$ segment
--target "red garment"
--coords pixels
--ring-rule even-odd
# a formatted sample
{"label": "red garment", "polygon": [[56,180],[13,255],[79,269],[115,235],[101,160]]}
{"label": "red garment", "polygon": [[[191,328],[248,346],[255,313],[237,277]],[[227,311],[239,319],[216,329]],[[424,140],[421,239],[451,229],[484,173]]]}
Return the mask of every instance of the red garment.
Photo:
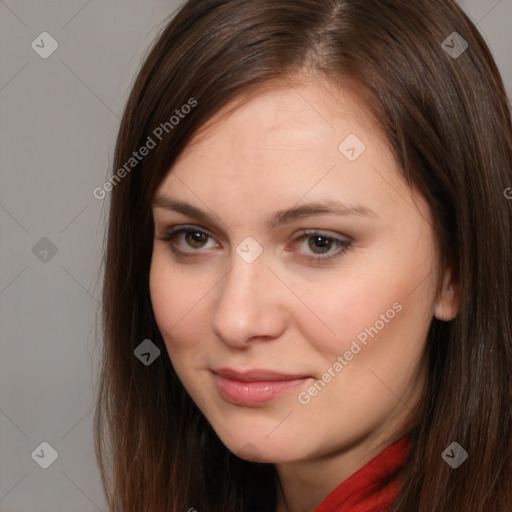
{"label": "red garment", "polygon": [[313,512],[359,512],[388,511],[400,490],[396,481],[374,494],[369,494],[373,485],[377,485],[379,481],[403,466],[411,446],[410,437],[406,435],[385,449],[342,483],[328,495],[325,499]]}

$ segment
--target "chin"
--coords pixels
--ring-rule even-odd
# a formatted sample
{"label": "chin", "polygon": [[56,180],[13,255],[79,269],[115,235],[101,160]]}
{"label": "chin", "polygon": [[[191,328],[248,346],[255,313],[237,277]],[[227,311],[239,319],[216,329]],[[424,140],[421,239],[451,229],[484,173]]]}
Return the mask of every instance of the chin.
{"label": "chin", "polygon": [[266,463],[279,463],[290,462],[302,457],[301,453],[298,452],[297,447],[301,445],[290,440],[285,441],[281,438],[276,437],[273,441],[264,435],[251,437],[247,436],[243,439],[221,439],[226,448],[234,454],[242,459],[253,462]]}

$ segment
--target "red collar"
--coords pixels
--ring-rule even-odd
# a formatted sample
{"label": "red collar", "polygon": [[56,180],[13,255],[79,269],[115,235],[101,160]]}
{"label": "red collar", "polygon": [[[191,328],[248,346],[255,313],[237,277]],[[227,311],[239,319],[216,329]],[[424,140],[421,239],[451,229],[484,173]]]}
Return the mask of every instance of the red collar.
{"label": "red collar", "polygon": [[398,494],[399,488],[396,482],[371,495],[367,495],[373,485],[378,485],[379,481],[403,466],[410,448],[410,437],[406,435],[385,449],[332,491],[313,512],[363,512],[384,511],[389,509]]}

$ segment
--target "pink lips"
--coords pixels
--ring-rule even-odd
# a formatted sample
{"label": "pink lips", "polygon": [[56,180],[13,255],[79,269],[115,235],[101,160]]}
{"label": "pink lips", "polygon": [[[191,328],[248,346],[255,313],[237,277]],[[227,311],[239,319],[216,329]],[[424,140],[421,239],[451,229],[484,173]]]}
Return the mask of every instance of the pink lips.
{"label": "pink lips", "polygon": [[266,370],[262,370],[256,369],[245,372],[241,372],[228,368],[220,368],[213,371],[215,382],[220,392],[226,400],[238,405],[253,406],[263,404],[291,391],[304,383],[311,376],[284,374]]}

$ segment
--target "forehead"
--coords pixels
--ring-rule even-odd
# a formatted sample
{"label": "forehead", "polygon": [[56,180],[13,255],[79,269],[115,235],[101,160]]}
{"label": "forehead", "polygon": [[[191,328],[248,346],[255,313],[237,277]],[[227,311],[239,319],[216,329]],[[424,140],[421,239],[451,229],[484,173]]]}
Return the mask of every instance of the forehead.
{"label": "forehead", "polygon": [[323,152],[338,151],[338,144],[351,134],[356,134],[368,144],[386,146],[387,142],[378,129],[376,118],[371,114],[363,100],[357,93],[353,84],[345,88],[336,87],[329,81],[307,75],[301,75],[289,79],[270,82],[238,96],[200,127],[174,164],[178,166],[193,153],[197,152],[204,157],[215,151],[217,156],[225,156],[229,153],[244,156],[246,164],[263,155],[273,153],[272,158],[277,158],[276,152],[288,152],[286,158],[293,158],[293,154]]}
{"label": "forehead", "polygon": [[[348,179],[360,178],[362,167],[372,161],[391,168],[396,167],[392,153],[374,117],[352,86],[344,89],[324,80],[307,75],[285,81],[274,82],[241,94],[218,112],[199,129],[172,166],[172,172],[179,174],[186,173],[189,178],[200,172],[203,180],[214,177],[260,180],[276,179],[285,175],[296,183],[304,179],[309,183],[324,171],[335,166],[343,171]],[[356,161],[349,161],[340,151],[340,144],[347,140],[356,141],[365,150]],[[171,177],[170,172],[156,193],[168,187]]]}
{"label": "forehead", "polygon": [[[400,180],[393,156],[373,117],[353,88],[342,89],[324,80],[307,77],[254,89],[230,102],[198,130],[160,185],[155,195],[173,191],[178,193],[223,194],[229,189],[235,194],[234,186],[239,189],[238,200],[256,193],[262,194],[261,200],[297,201],[306,194],[322,194],[326,191],[353,194],[375,200],[375,189],[382,186],[382,179],[378,173],[385,174],[388,182]],[[351,161],[339,150],[346,140],[355,141],[364,149],[356,160]],[[372,166],[380,167],[376,174]]]}

